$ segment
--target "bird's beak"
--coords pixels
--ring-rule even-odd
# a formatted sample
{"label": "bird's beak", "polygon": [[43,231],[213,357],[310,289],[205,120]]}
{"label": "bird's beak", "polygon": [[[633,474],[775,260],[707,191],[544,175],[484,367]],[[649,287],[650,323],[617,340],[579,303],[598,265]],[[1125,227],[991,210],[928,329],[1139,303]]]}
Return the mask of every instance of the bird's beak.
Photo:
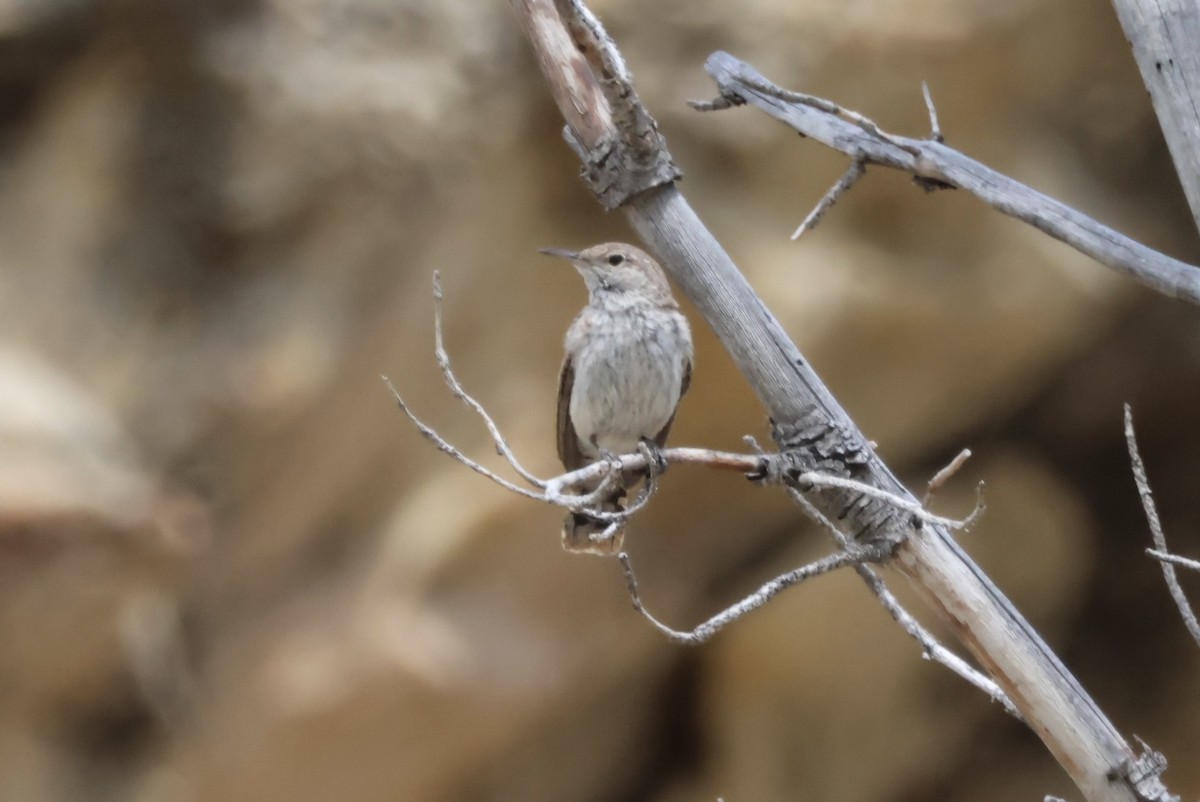
{"label": "bird's beak", "polygon": [[579,253],[561,248],[543,248],[538,251],[543,254],[563,258],[568,260],[574,262],[579,260]]}

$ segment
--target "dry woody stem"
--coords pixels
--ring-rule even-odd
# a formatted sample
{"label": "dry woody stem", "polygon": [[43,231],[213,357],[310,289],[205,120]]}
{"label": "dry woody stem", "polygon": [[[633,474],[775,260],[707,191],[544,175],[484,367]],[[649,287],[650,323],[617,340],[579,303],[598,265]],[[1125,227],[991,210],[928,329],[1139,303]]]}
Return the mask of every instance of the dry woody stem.
{"label": "dry woody stem", "polygon": [[1200,570],[1200,564],[1177,557],[1168,553],[1165,535],[1153,498],[1152,492],[1136,439],[1131,408],[1127,403],[1124,408],[1125,422],[1124,429],[1134,478],[1153,539],[1154,549],[1147,550],[1149,554],[1159,560],[1164,579],[1188,631],[1196,643],[1200,646],[1200,624],[1179,582],[1175,569],[1175,564]]}
{"label": "dry woody stem", "polygon": [[[931,97],[924,93],[933,131],[927,140],[889,134],[868,118],[825,99],[777,87],[747,64],[722,51],[710,55],[705,67],[721,93],[717,101],[694,103],[693,107],[707,111],[749,104],[811,138],[850,157],[854,164],[883,166],[911,173],[918,185],[928,190],[960,187],[1001,212],[1024,221],[1107,266],[1169,296],[1200,305],[1200,268],[1146,247],[1070,207],[984,165],[944,144]],[[842,194],[836,185],[831,196]]]}

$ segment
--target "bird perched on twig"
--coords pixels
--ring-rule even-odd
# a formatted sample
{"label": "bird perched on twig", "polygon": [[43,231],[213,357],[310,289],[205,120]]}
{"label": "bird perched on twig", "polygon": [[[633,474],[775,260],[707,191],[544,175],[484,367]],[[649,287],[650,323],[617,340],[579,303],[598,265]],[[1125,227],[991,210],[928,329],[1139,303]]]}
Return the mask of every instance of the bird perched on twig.
{"label": "bird perched on twig", "polygon": [[[568,259],[585,279],[589,301],[570,326],[565,337],[565,357],[560,376],[557,414],[558,454],[566,470],[574,470],[601,459],[638,450],[641,443],[658,448],[664,445],[680,400],[688,388],[692,371],[693,347],[690,329],[674,298],[661,267],[644,251],[624,243],[605,243],[577,252],[560,249],[542,249],[543,253]],[[594,536],[605,531],[610,524],[580,511],[569,514],[562,533],[565,548],[609,555],[621,549],[620,525],[605,542],[598,542]],[[628,483],[637,477],[624,477],[597,506],[597,510],[618,511]]]}

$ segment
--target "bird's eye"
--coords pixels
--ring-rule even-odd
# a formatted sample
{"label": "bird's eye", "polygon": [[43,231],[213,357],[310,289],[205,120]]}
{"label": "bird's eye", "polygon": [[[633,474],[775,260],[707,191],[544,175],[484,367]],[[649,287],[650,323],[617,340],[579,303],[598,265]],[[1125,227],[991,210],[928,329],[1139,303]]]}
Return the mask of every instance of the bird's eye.
{"label": "bird's eye", "polygon": [[612,254],[607,258],[608,263],[613,266],[617,266],[621,264],[624,260],[624,256],[620,254]]}

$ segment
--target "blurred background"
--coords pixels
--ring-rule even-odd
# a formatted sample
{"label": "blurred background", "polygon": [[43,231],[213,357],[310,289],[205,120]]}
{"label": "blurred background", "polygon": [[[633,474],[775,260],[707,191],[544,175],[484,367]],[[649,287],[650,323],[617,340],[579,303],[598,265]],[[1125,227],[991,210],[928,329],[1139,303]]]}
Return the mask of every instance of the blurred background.
{"label": "blurred background", "polygon": [[[926,661],[852,574],[830,576],[791,591],[697,649],[671,645],[631,611],[617,564],[560,550],[560,512],[510,495],[440,454],[403,419],[378,377],[387,373],[416,410],[465,451],[499,467],[482,424],[448,395],[433,357],[431,271],[442,271],[448,347],[463,382],[487,405],[532,470],[554,474],[554,402],[563,331],[586,297],[578,276],[534,249],[632,238],[619,214],[605,215],[582,185],[553,107],[506,3],[457,0],[0,0],[0,800],[716,800],[1024,800],[1078,795],[1035,737],[955,676]],[[684,192],[890,464],[916,489],[964,446],[976,455],[936,501],[939,513],[965,515],[985,479],[989,512],[961,541],[1050,642],[1124,733],[1140,735],[1172,760],[1165,781],[1186,799],[1200,795],[1200,663],[1154,566],[1121,435],[1121,403],[1131,402],[1167,532],[1176,551],[1200,557],[1200,310],[1156,296],[960,192],[922,193],[906,176],[875,169],[800,243],[787,239],[847,161],[749,109],[700,116],[684,102],[714,94],[701,66],[712,49],[730,50],[782,85],[830,97],[901,134],[928,131],[919,82],[929,81],[949,144],[1170,254],[1197,262],[1197,234],[1127,45],[1105,0],[838,0],[720,2],[595,0],[686,175]],[[626,536],[649,608],[676,627],[691,626],[829,544],[779,492],[680,466]],[[703,322],[692,308],[698,367],[672,442],[738,450],[745,433],[766,439],[765,415]]]}

